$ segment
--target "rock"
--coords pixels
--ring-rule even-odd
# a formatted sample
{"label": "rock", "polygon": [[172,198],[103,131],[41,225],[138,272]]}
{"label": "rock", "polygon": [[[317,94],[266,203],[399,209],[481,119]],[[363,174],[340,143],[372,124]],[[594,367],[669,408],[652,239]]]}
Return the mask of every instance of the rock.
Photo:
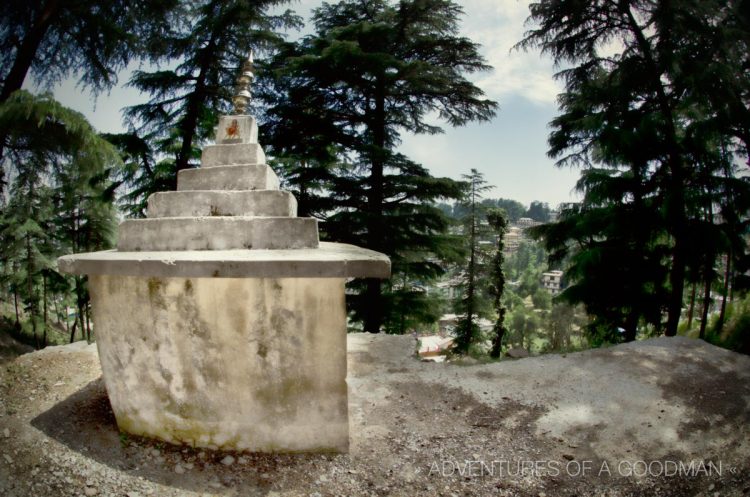
{"label": "rock", "polygon": [[5,460],[8,464],[13,464],[13,460],[9,455],[5,454],[3,454],[3,456]]}
{"label": "rock", "polygon": [[135,491],[131,491],[126,494],[127,497],[141,497],[141,495],[140,493]]}
{"label": "rock", "polygon": [[529,355],[528,351],[522,348],[518,348],[516,347],[508,350],[506,353],[507,356],[513,358],[524,358],[529,357]]}
{"label": "rock", "polygon": [[8,428],[6,428],[3,430],[3,434],[4,438],[10,438],[10,432]]}
{"label": "rock", "polygon": [[569,461],[571,461],[575,459],[574,455],[568,454],[563,454],[563,458]]}
{"label": "rock", "polygon": [[186,470],[184,469],[182,465],[178,464],[176,464],[174,468],[174,472],[178,474],[184,474]]}
{"label": "rock", "polygon": [[227,455],[220,461],[222,465],[228,466],[232,465],[235,461],[235,459],[233,456],[229,455]]}
{"label": "rock", "polygon": [[239,464],[243,464],[243,465],[248,463],[249,462],[247,458],[243,457],[239,457],[237,461]]}
{"label": "rock", "polygon": [[88,486],[84,489],[84,495],[88,497],[92,497],[98,495],[99,492],[97,488]]}
{"label": "rock", "polygon": [[319,482],[322,483],[326,482],[328,481],[328,477],[325,475],[320,475],[318,479]]}
{"label": "rock", "polygon": [[161,454],[159,450],[157,449],[152,449],[151,451],[151,455],[154,457],[158,457]]}

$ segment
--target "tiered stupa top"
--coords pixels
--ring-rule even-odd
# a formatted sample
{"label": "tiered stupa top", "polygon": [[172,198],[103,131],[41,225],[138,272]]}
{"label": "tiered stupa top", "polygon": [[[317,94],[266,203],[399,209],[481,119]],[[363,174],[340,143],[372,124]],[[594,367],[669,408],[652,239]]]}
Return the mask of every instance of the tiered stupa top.
{"label": "tiered stupa top", "polygon": [[[238,114],[220,117],[215,144],[203,148],[200,168],[182,170],[178,174],[177,191],[155,193],[148,200],[147,219],[127,219],[120,224],[117,250],[65,256],[58,259],[60,271],[76,274],[107,274],[174,277],[364,277],[387,278],[390,274],[390,262],[386,255],[349,245],[319,242],[317,219],[297,217],[297,201],[291,193],[279,190],[279,179],[266,162],[265,154],[258,141],[257,123],[251,115]],[[235,111],[244,112],[249,92],[240,88],[235,97]],[[238,81],[251,80],[252,74],[246,67]]]}
{"label": "tiered stupa top", "polygon": [[279,190],[279,180],[265,161],[263,150],[257,142],[257,126],[252,116],[222,116],[219,123],[216,144],[203,148],[201,168],[179,171],[177,191],[154,193],[148,200],[148,218],[127,220],[120,225],[118,251],[161,251],[259,249],[314,249],[319,247],[317,220],[313,218],[297,218],[297,201],[291,193]]}

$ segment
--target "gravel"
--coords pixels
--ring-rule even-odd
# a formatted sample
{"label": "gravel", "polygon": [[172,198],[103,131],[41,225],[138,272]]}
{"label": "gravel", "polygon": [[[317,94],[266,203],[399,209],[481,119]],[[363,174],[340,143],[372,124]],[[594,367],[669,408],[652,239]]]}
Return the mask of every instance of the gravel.
{"label": "gravel", "polygon": [[[350,454],[244,454],[174,446],[119,433],[104,389],[95,346],[81,343],[23,355],[0,366],[0,496],[81,496],[130,497],[165,496],[435,496],[528,496],[749,495],[750,487],[750,358],[694,340],[663,338],[580,353],[505,360],[488,364],[422,363],[412,356],[416,345],[411,337],[349,335]],[[697,462],[721,464],[721,474],[715,471],[673,475],[657,474],[658,464]],[[638,474],[639,463],[652,465],[644,475]]]}

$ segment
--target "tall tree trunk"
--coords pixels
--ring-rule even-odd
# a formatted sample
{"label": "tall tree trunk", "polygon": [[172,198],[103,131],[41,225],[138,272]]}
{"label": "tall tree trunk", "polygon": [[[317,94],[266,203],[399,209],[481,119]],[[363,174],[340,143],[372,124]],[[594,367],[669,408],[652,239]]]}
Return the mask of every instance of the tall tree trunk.
{"label": "tall tree trunk", "polygon": [[637,326],[639,318],[639,314],[637,309],[632,309],[628,314],[624,324],[625,324],[624,342],[630,342],[635,341],[637,333]]}
{"label": "tall tree trunk", "polygon": [[59,0],[48,0],[42,8],[24,37],[17,52],[12,66],[5,79],[2,91],[0,94],[0,103],[5,102],[12,93],[21,88],[39,47],[59,7]]}
{"label": "tall tree trunk", "polygon": [[90,309],[90,305],[87,303],[85,307],[85,312],[86,334],[86,339],[88,343],[92,343],[91,334],[91,326]]}
{"label": "tall tree trunk", "polygon": [[26,279],[29,302],[30,319],[32,328],[35,346],[38,350],[40,347],[37,331],[37,323],[36,319],[37,309],[37,303],[34,295],[33,282],[33,272],[34,266],[33,255],[31,244],[31,237],[27,234],[25,238],[27,256]]}
{"label": "tall tree trunk", "polygon": [[711,301],[711,286],[712,280],[710,276],[710,271],[707,266],[706,271],[704,286],[703,305],[701,317],[701,322],[699,334],[699,338],[704,340],[708,317],[708,313]]}
{"label": "tall tree trunk", "polygon": [[[76,276],[76,289],[75,287],[76,299],[77,314],[76,318],[80,328],[81,339],[86,339],[85,320],[85,306],[83,284],[83,279]],[[74,337],[75,327],[75,323],[73,330],[70,337]]]}
{"label": "tall tree trunk", "polygon": [[491,358],[499,358],[502,350],[502,343],[504,336],[505,332],[505,328],[503,324],[506,312],[506,308],[501,308],[498,313],[498,319],[495,326],[495,335],[493,340],[492,347],[490,354]]}
{"label": "tall tree trunk", "polygon": [[[367,196],[367,210],[368,214],[367,229],[368,248],[379,252],[383,251],[383,206],[384,198],[383,187],[386,156],[385,121],[385,93],[383,80],[378,78],[377,85],[374,112],[371,131],[373,138],[373,148],[370,152],[371,169],[369,179],[369,190]],[[365,297],[367,303],[364,314],[364,331],[372,333],[379,333],[383,322],[383,302],[381,281],[374,279],[367,279]]]}
{"label": "tall tree trunk", "polygon": [[17,288],[14,284],[13,291],[14,297],[15,319],[15,325],[16,329],[20,329],[20,319],[19,312],[18,293]]}
{"label": "tall tree trunk", "polygon": [[69,327],[67,317],[63,321],[63,317],[60,311],[60,307],[57,296],[52,299],[54,312],[57,323],[63,323],[65,328],[66,332],[69,331]]}
{"label": "tall tree trunk", "polygon": [[689,331],[692,327],[692,323],[694,314],[694,310],[696,297],[697,287],[696,283],[692,283],[690,302],[688,314],[688,319],[687,328]]}
{"label": "tall tree trunk", "polygon": [[731,258],[731,250],[726,256],[726,263],[722,296],[722,303],[717,325],[717,332],[721,332],[724,324],[726,312],[727,299],[729,294],[729,288],[731,280],[731,273],[732,269]]}
{"label": "tall tree trunk", "polygon": [[196,134],[196,130],[200,113],[200,107],[206,93],[208,72],[215,61],[216,44],[215,39],[215,33],[212,33],[211,37],[205,48],[201,54],[201,60],[199,73],[196,79],[194,92],[188,97],[187,111],[180,125],[182,136],[182,140],[180,149],[176,156],[174,182],[173,188],[176,188],[176,184],[177,172],[190,167],[189,163],[193,149],[193,144]]}
{"label": "tall tree trunk", "polygon": [[472,180],[471,204],[470,237],[469,243],[470,249],[470,254],[467,279],[468,278],[466,317],[467,327],[466,331],[465,344],[467,351],[473,339],[474,325],[475,299],[476,287],[475,289],[476,269],[476,253],[477,237],[476,226],[477,222],[476,215],[476,195],[475,184]]}
{"label": "tall tree trunk", "polygon": [[70,330],[70,339],[69,343],[73,343],[75,339],[75,335],[76,329],[79,323],[78,316],[74,317],[74,322],[71,329]]}
{"label": "tall tree trunk", "polygon": [[47,282],[46,275],[43,274],[43,330],[42,347],[46,347],[47,343],[47,324],[48,316],[47,293]]}
{"label": "tall tree trunk", "polygon": [[[668,152],[666,161],[670,174],[670,185],[667,202],[668,208],[667,217],[674,243],[672,254],[672,265],[669,276],[671,291],[667,301],[667,310],[668,316],[665,336],[676,336],[682,309],[686,261],[686,248],[690,242],[689,234],[685,228],[684,164],[677,135],[673,107],[667,94],[662,76],[663,72],[657,64],[653,54],[654,50],[631,9],[632,3],[626,0],[619,0],[619,7],[634,37],[648,68],[648,81],[655,94],[657,104],[665,121],[664,136]],[[666,51],[670,46],[668,23],[672,20],[664,19],[659,33],[662,51]]]}

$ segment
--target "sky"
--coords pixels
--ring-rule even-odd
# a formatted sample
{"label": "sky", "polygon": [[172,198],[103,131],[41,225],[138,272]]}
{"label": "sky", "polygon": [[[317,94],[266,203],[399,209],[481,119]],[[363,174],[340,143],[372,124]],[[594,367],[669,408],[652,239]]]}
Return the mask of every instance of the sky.
{"label": "sky", "polygon": [[[497,115],[491,122],[474,123],[458,128],[443,126],[445,133],[438,135],[404,135],[399,151],[429,169],[434,176],[459,179],[473,168],[481,172],[489,184],[496,187],[485,195],[490,198],[511,198],[527,204],[534,200],[547,202],[553,207],[560,203],[575,200],[578,195],[573,191],[578,175],[578,170],[558,169],[547,155],[548,124],[557,114],[556,96],[563,88],[553,77],[555,71],[551,60],[535,51],[518,51],[511,48],[524,36],[529,0],[456,0],[465,9],[461,23],[462,34],[481,46],[480,51],[494,70],[469,76],[472,81],[501,106]],[[65,105],[83,113],[99,132],[123,132],[120,110],[124,107],[144,102],[148,97],[127,86],[128,72],[119,75],[119,84],[109,92],[95,98],[77,85],[75,76],[52,89],[56,98]],[[303,0],[292,3],[290,7],[307,19],[312,8],[322,4],[321,0]],[[289,38],[296,38],[300,33],[291,32]]]}

